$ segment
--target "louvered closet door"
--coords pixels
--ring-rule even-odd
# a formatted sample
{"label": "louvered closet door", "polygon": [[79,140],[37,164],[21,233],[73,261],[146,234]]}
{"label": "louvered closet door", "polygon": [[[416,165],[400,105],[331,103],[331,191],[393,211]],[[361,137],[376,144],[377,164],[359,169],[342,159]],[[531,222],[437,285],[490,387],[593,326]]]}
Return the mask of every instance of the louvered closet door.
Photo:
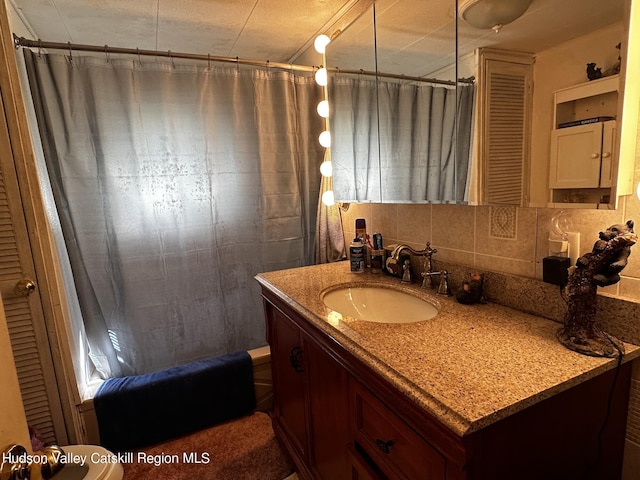
{"label": "louvered closet door", "polygon": [[66,433],[44,318],[38,289],[28,296],[14,293],[15,285],[23,279],[32,279],[37,286],[33,262],[12,154],[2,100],[0,95],[0,178],[0,288],[10,336],[28,425],[37,429],[42,435],[46,442],[59,443],[66,443]]}
{"label": "louvered closet door", "polygon": [[481,108],[482,128],[480,142],[480,161],[483,166],[484,178],[483,192],[484,202],[488,204],[521,206],[526,204],[528,193],[529,150],[531,105],[532,57],[526,54],[503,52],[490,49],[483,49],[481,57],[481,81],[479,85],[482,101]]}

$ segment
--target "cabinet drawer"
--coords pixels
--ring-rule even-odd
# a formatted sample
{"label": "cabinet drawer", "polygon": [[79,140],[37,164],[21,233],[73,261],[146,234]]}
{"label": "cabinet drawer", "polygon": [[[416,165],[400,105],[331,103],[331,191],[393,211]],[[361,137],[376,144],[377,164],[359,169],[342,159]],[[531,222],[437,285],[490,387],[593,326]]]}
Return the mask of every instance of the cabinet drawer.
{"label": "cabinet drawer", "polygon": [[360,455],[351,445],[348,449],[348,457],[351,471],[350,478],[352,480],[385,480],[385,477],[380,473],[375,471]]}
{"label": "cabinet drawer", "polygon": [[391,411],[377,398],[356,381],[351,381],[350,386],[350,394],[352,405],[352,414],[351,425],[354,439],[384,474],[390,478],[394,478],[410,480],[429,480],[445,478],[445,460],[443,456]]}

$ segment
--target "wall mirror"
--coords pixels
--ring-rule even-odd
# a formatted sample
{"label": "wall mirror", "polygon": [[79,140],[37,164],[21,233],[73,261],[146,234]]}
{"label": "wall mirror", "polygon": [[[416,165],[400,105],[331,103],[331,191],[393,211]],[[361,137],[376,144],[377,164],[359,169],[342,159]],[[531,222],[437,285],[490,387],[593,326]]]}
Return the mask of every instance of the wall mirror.
{"label": "wall mirror", "polygon": [[[469,3],[463,0],[389,1],[378,0],[370,11],[338,36],[327,48],[327,65],[344,70],[375,70],[401,77],[424,77],[447,81],[476,76],[474,122],[464,125],[470,114],[457,115],[457,131],[448,145],[432,143],[434,138],[448,135],[447,124],[434,131],[436,121],[424,119],[416,108],[415,98],[423,94],[427,86],[437,88],[448,85],[413,81],[409,78],[366,77],[370,89],[354,88],[355,83],[366,81],[364,76],[331,73],[329,92],[332,103],[331,127],[333,136],[334,188],[338,201],[503,204],[526,206],[564,206],[582,208],[615,208],[617,195],[629,193],[617,178],[622,174],[615,161],[611,169],[611,185],[604,188],[558,188],[555,197],[550,186],[551,138],[554,127],[554,92],[590,82],[585,66],[591,62],[604,73],[625,54],[629,0],[568,0],[559,4],[553,0],[532,0],[525,13],[515,20],[496,29],[474,27],[456,15],[456,2],[463,8]],[[527,97],[520,151],[516,155],[520,164],[489,165],[486,158],[500,159],[500,150],[487,152],[488,122],[482,108],[489,81],[482,82],[487,70],[486,63],[497,59],[506,63],[527,64],[531,72],[525,77]],[[518,191],[505,197],[486,194],[493,180],[504,176],[511,177]],[[458,82],[458,93],[448,99],[431,99],[430,109],[438,102],[454,101],[458,112],[465,102]],[[435,147],[448,149],[436,165],[424,163]],[[621,112],[623,80],[620,74],[620,87],[613,99],[615,117]],[[468,171],[460,167],[460,157],[470,159]],[[506,52],[517,52],[512,58],[494,55]],[[433,177],[435,186],[424,183],[423,178]],[[452,185],[445,191],[440,187],[448,182]],[[619,133],[614,132],[614,140],[619,143]],[[408,126],[403,122],[413,114]],[[493,82],[492,89],[500,87],[498,82]],[[617,155],[617,142],[612,155]],[[342,118],[334,118],[342,110]],[[512,136],[508,130],[503,135]]]}

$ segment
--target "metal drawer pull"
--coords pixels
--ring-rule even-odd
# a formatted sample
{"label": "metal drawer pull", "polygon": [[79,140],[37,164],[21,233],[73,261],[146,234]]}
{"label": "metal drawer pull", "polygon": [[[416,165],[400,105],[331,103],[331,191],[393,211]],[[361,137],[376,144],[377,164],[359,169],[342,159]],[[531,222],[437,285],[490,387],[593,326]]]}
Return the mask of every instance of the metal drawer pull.
{"label": "metal drawer pull", "polygon": [[376,443],[379,449],[384,453],[389,454],[390,452],[390,447],[394,444],[392,440],[384,441],[380,439],[376,439]]}
{"label": "metal drawer pull", "polygon": [[295,372],[300,373],[304,372],[301,363],[301,357],[303,353],[303,348],[296,346],[291,349],[290,354],[290,361],[291,365]]}

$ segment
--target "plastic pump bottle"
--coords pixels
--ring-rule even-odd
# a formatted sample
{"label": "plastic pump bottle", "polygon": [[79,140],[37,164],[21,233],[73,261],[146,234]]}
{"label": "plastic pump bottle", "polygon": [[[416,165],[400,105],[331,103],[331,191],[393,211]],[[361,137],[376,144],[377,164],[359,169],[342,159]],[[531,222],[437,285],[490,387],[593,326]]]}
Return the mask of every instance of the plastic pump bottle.
{"label": "plastic pump bottle", "polygon": [[363,273],[365,268],[365,247],[360,238],[356,237],[353,241],[350,246],[350,271],[353,273]]}

